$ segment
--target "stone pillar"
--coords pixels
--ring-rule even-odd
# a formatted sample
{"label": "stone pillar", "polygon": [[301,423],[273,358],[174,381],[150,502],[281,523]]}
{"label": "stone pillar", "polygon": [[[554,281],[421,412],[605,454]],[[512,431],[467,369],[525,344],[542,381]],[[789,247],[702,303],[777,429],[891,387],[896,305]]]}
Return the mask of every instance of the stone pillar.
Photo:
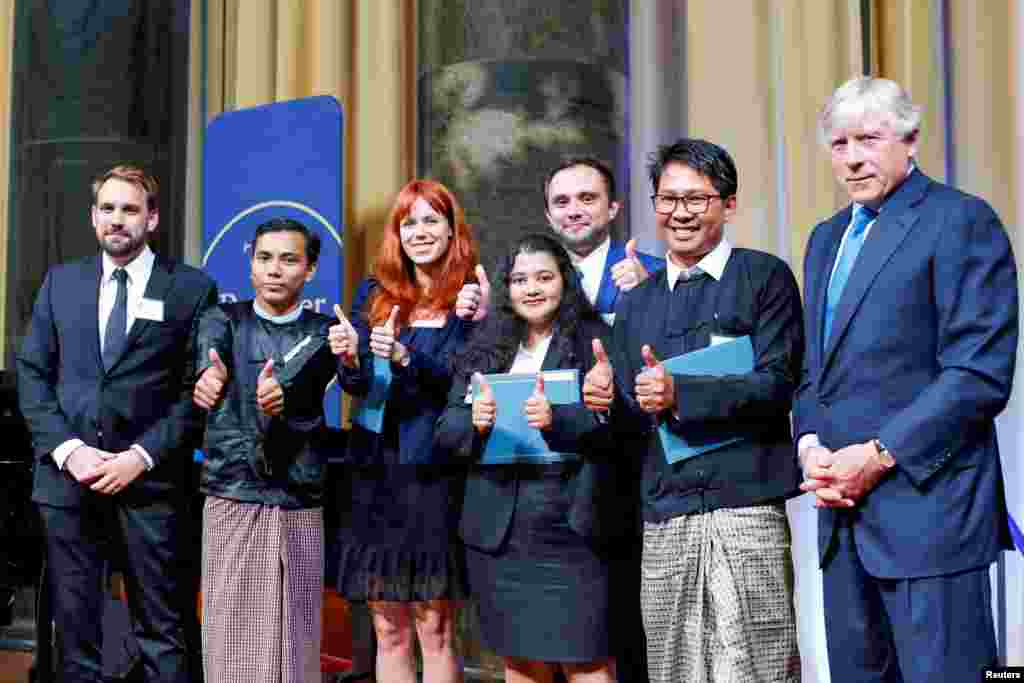
{"label": "stone pillar", "polygon": [[[418,20],[418,174],[440,179],[458,195],[480,240],[484,263],[492,266],[503,246],[523,232],[546,229],[542,184],[546,172],[566,154],[593,153],[615,166],[618,198],[629,197],[627,44],[629,31],[627,0],[567,0],[508,3],[501,0],[420,0]],[[618,237],[629,233],[628,218],[620,218],[612,231]]]}

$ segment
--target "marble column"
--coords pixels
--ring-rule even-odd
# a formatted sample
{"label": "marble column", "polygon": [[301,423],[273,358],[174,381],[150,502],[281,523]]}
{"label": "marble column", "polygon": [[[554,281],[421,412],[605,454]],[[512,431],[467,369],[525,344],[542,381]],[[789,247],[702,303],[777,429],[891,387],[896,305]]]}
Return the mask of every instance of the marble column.
{"label": "marble column", "polygon": [[[567,0],[509,3],[499,0],[420,0],[418,20],[418,173],[441,180],[458,195],[480,240],[484,263],[492,266],[504,245],[524,232],[546,229],[542,183],[547,171],[565,155],[588,153],[604,158],[616,167],[618,197],[629,197],[627,44],[629,32],[627,0]],[[630,231],[626,216],[613,227],[614,234],[621,237]]]}

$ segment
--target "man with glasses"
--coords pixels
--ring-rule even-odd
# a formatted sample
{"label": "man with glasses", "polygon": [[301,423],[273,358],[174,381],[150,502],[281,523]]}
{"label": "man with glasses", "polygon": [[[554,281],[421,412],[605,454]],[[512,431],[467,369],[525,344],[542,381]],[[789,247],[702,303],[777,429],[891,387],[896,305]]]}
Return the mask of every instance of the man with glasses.
{"label": "man with glasses", "polygon": [[[736,213],[737,172],[726,150],[704,140],[683,139],[658,149],[649,168],[658,227],[668,248],[666,267],[620,299],[616,311],[611,362],[602,352],[584,382],[584,401],[594,411],[607,411],[622,439],[636,439],[643,459],[642,490],[643,543],[641,599],[651,682],[697,681],[799,681],[800,665],[796,636],[790,542],[784,500],[798,493],[800,473],[792,451],[789,413],[803,355],[802,306],[795,278],[785,262],[767,253],[734,247],[723,237],[724,224]],[[718,377],[669,373],[661,360],[749,335],[755,355],[753,370]],[[690,441],[710,433],[739,438],[720,448],[669,464],[657,431],[659,425]]]}

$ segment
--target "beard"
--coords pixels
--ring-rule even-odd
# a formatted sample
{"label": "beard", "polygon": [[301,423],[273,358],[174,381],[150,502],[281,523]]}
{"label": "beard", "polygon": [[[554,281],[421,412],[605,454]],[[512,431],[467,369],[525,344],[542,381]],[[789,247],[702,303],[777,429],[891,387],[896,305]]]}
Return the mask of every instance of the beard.
{"label": "beard", "polygon": [[123,231],[105,235],[100,242],[101,249],[110,256],[119,258],[135,254],[141,251],[147,243],[147,237],[146,233],[135,236]]}

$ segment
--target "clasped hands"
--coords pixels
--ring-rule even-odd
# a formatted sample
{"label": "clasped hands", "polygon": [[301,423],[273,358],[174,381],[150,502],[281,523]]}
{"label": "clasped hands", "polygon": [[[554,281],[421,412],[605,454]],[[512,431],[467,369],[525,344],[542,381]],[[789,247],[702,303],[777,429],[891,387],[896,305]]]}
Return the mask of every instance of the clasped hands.
{"label": "clasped hands", "polygon": [[[229,381],[229,371],[215,349],[210,349],[209,354],[210,365],[196,382],[193,393],[193,402],[207,410],[212,410],[223,397],[224,389]],[[274,359],[269,359],[262,369],[258,377],[256,394],[257,404],[261,412],[270,417],[282,414],[284,410],[284,394],[283,389],[274,374]]]}
{"label": "clasped hands", "polygon": [[[472,404],[472,422],[478,433],[485,436],[493,427],[497,413],[497,404],[491,387],[480,373],[474,373],[474,378],[480,390],[475,393]],[[543,431],[550,429],[553,422],[553,415],[551,405],[545,395],[543,374],[538,372],[533,393],[523,404],[523,412],[530,427]]]}
{"label": "clasped hands", "polygon": [[64,464],[64,468],[80,483],[101,494],[110,495],[120,492],[145,471],[146,466],[141,454],[132,448],[116,453],[106,451],[86,445],[81,445],[71,452]]}
{"label": "clasped hands", "polygon": [[869,441],[850,445],[835,451],[820,445],[813,445],[802,449],[799,455],[805,478],[800,487],[802,491],[814,493],[816,497],[814,506],[825,508],[851,508],[871,491],[889,469],[880,461],[875,445]]}
{"label": "clasped hands", "polygon": [[[657,414],[676,407],[674,379],[655,355],[650,345],[644,345],[641,350],[645,368],[635,377],[635,391],[638,404],[643,411],[650,414]],[[595,361],[594,366],[585,374],[583,389],[583,402],[591,410],[597,412],[608,412],[613,402],[614,392],[614,374],[612,366],[600,340],[594,338],[592,345]]]}

